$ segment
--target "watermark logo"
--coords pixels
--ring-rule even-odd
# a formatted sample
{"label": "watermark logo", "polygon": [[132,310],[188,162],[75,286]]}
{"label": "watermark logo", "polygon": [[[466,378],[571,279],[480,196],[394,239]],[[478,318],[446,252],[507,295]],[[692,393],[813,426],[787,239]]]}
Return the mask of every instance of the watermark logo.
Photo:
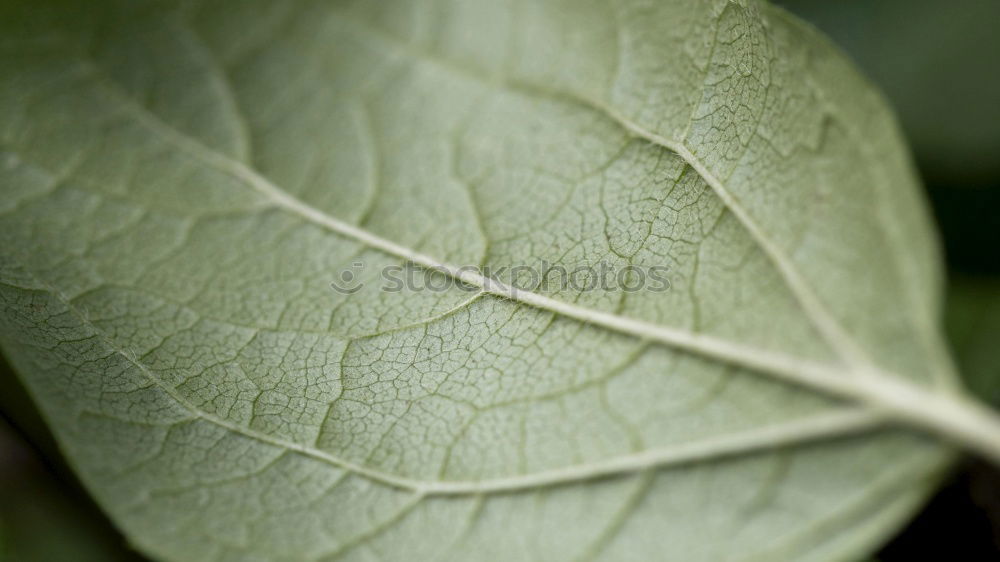
{"label": "watermark logo", "polygon": [[341,271],[335,280],[331,284],[331,288],[336,292],[343,294],[353,294],[363,288],[363,283],[361,280],[361,275],[365,267],[364,262],[353,262],[351,266]]}
{"label": "watermark logo", "polygon": [[[443,292],[455,289],[471,292],[482,290],[512,294],[522,291],[547,293],[568,291],[578,293],[594,291],[635,293],[640,291],[663,292],[670,289],[667,266],[641,266],[630,264],[625,265],[602,262],[591,265],[580,265],[570,268],[543,260],[534,265],[500,266],[465,266],[453,270],[444,268],[429,268],[410,262],[383,267],[375,278],[369,277],[368,283],[377,283],[379,290],[389,293],[431,291]],[[362,262],[355,262],[339,273],[330,285],[335,292],[342,294],[353,294],[365,287],[366,282],[361,279],[365,266]]]}

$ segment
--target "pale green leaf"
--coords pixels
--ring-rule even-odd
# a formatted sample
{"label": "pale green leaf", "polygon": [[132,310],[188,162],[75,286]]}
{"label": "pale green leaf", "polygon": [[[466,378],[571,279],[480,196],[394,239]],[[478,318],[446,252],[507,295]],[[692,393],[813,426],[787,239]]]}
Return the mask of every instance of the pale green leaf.
{"label": "pale green leaf", "polygon": [[[85,483],[136,545],[168,560],[839,560],[869,553],[918,507],[951,456],[939,435],[1000,457],[1000,432],[993,416],[960,396],[938,333],[940,274],[934,236],[895,124],[878,96],[825,40],[766,2],[457,0],[432,2],[104,3],[8,9],[0,38],[0,295],[4,308],[0,338]],[[534,265],[542,261],[557,265],[669,266],[670,290],[634,292],[547,287],[517,291],[461,267]],[[382,292],[379,271],[408,261],[465,282],[443,291]],[[365,284],[351,295],[334,292],[329,284],[354,264]]]}

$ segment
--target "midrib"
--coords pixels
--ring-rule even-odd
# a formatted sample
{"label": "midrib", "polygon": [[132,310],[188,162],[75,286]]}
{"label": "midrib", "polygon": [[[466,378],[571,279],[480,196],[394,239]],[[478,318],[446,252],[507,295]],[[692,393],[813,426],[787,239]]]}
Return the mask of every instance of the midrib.
{"label": "midrib", "polygon": [[[878,417],[891,419],[954,439],[1000,462],[1000,419],[993,412],[962,396],[934,394],[901,377],[867,363],[850,362],[850,366],[831,366],[743,345],[730,341],[595,310],[564,302],[533,292],[521,290],[461,267],[445,263],[331,216],[292,196],[244,164],[211,149],[174,128],[132,100],[111,81],[98,75],[95,82],[142,124],[167,142],[213,168],[236,178],[267,198],[272,204],[327,230],[424,267],[437,270],[492,295],[522,303],[566,317],[748,369],[783,381],[856,402],[867,408],[873,408]],[[654,135],[619,118],[618,123],[633,133],[648,135],[650,140],[686,159],[710,183],[714,182],[730,202],[736,203],[721,185],[686,147]],[[783,271],[791,272],[795,279],[801,280],[790,261],[782,260]],[[806,290],[809,296],[808,286],[801,282],[790,286]],[[606,109],[593,106],[614,118]],[[839,349],[835,336],[830,343]],[[832,332],[821,330],[828,339]],[[807,314],[814,307],[806,306]]]}
{"label": "midrib", "polygon": [[275,206],[325,229],[396,257],[430,269],[434,269],[490,294],[645,340],[649,340],[727,363],[768,374],[776,378],[821,390],[832,395],[858,399],[857,389],[844,369],[739,344],[731,341],[588,308],[517,288],[485,276],[471,268],[448,264],[331,216],[290,195],[244,164],[209,148],[178,131],[119,91],[112,82],[99,82],[100,86],[143,125],[171,144],[216,170],[235,178],[264,196]]}

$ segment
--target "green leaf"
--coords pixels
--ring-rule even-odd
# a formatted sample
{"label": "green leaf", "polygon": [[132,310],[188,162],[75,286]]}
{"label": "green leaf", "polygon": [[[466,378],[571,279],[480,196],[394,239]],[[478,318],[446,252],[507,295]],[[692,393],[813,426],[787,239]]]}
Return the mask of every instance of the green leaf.
{"label": "green leaf", "polygon": [[[1000,458],[1000,423],[959,393],[938,333],[940,274],[935,240],[897,129],[879,97],[824,39],[766,2],[455,1],[451,2],[126,3],[7,8],[0,45],[0,280],[0,339],[85,483],[135,544],[156,557],[173,560],[571,560],[842,559],[867,554],[918,507],[951,457],[951,441]],[[539,266],[669,268],[669,289],[635,291],[554,283],[516,287],[469,267]],[[380,273],[407,263],[442,289],[387,291]],[[330,289],[350,270],[352,291]]]}
{"label": "green leaf", "polygon": [[1000,281],[989,278],[960,278],[950,284],[946,312],[946,327],[948,336],[964,379],[975,394],[995,405],[1000,403],[1000,363],[996,345],[1000,338]]}

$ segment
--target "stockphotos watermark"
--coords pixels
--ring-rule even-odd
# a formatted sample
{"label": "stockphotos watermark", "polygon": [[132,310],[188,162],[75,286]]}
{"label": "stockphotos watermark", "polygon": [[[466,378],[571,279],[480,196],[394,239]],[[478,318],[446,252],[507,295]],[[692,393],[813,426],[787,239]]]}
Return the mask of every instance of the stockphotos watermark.
{"label": "stockphotos watermark", "polygon": [[662,292],[670,289],[667,266],[641,266],[629,264],[622,265],[600,262],[596,264],[568,267],[543,260],[534,265],[500,266],[464,266],[453,270],[425,267],[411,262],[383,266],[376,276],[366,271],[366,264],[358,261],[341,271],[330,285],[335,292],[342,294],[353,294],[375,282],[381,291],[391,293],[427,291],[432,292],[444,292],[456,289],[471,292],[482,290],[508,292],[580,292],[599,291],[632,293],[641,291]]}

